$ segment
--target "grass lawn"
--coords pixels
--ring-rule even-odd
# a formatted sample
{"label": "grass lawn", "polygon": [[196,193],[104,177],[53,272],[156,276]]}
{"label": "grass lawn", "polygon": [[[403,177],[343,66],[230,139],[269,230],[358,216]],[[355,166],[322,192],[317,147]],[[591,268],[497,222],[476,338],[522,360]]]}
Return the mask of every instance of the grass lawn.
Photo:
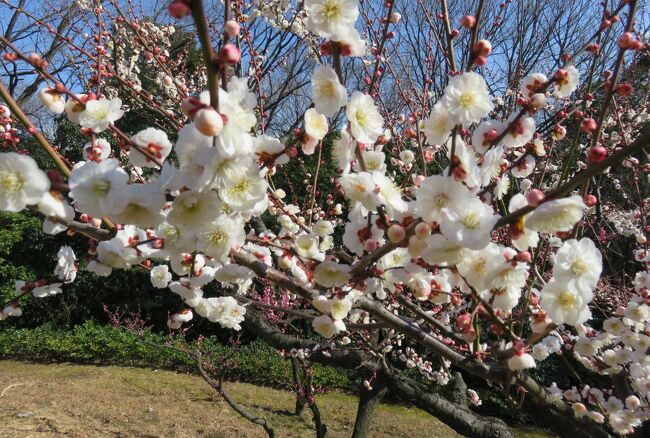
{"label": "grass lawn", "polygon": [[[171,372],[136,368],[86,366],[63,364],[40,365],[0,360],[0,405],[0,437],[266,437],[264,431],[239,416],[198,377]],[[254,414],[268,419],[279,437],[314,437],[310,412],[307,408],[301,418],[291,415],[295,398],[291,392],[240,383],[227,383],[227,389],[244,407]],[[397,437],[419,438],[424,437],[450,438],[461,436],[433,417],[418,409],[399,405],[382,404],[378,409],[371,434],[372,438]],[[356,397],[340,392],[331,392],[317,397],[322,417],[329,430],[328,437],[350,437],[356,413]],[[537,431],[517,430],[517,436],[529,438],[551,436]]]}

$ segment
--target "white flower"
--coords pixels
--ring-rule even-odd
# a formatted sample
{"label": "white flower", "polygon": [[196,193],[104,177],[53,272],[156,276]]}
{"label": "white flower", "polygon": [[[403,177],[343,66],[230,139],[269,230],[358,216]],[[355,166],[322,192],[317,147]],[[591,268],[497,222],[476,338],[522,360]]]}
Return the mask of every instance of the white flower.
{"label": "white flower", "polygon": [[183,229],[188,229],[196,230],[201,228],[211,221],[219,212],[221,204],[217,193],[212,191],[199,192],[193,191],[185,191],[176,197],[172,205],[172,210],[168,213],[167,219],[169,223]]}
{"label": "white flower", "polygon": [[152,228],[157,226],[163,221],[164,217],[161,211],[165,204],[165,196],[157,184],[131,184],[126,187],[124,192],[125,200],[123,201],[124,205],[117,213],[111,215],[111,217],[120,223],[127,224],[132,224]]}
{"label": "white flower", "polygon": [[172,279],[172,275],[169,271],[168,265],[158,265],[151,269],[150,274],[151,283],[155,288],[162,289],[166,288]]}
{"label": "white flower", "polygon": [[79,124],[79,119],[81,112],[83,112],[85,108],[84,104],[78,101],[86,98],[88,96],[85,94],[76,94],[77,100],[70,98],[65,103],[65,111],[68,118],[72,123]]}
{"label": "white flower", "polygon": [[212,306],[208,315],[208,319],[213,322],[219,323],[223,327],[241,331],[241,325],[239,324],[245,320],[244,316],[246,312],[246,308],[238,304],[234,297],[227,296],[226,297],[210,298],[209,301]]}
{"label": "white flower", "polygon": [[351,164],[350,164],[354,157],[354,151],[356,144],[347,131],[348,130],[342,130],[340,137],[334,140],[332,147],[332,157],[338,165],[338,168],[342,170],[342,175],[347,175],[350,170]]}
{"label": "white flower", "polygon": [[313,108],[311,108],[306,111],[304,116],[305,126],[305,130],[308,135],[317,141],[323,140],[328,131],[328,127],[327,118],[322,114],[318,112]]}
{"label": "white flower", "polygon": [[455,205],[445,213],[447,217],[440,222],[440,229],[443,235],[449,239],[456,241],[466,248],[475,249],[482,249],[489,243],[491,231],[499,218],[499,216],[494,214],[492,208],[482,202],[479,198],[474,197],[470,197]]}
{"label": "white flower", "polygon": [[70,221],[74,219],[75,213],[73,209],[59,192],[53,191],[49,192],[45,192],[37,205],[39,212],[48,218],[56,219],[64,221]]}
{"label": "white flower", "polygon": [[94,144],[90,142],[85,145],[83,149],[84,151],[84,156],[87,161],[91,161],[100,162],[109,158],[111,151],[111,147],[110,143],[106,140],[102,138],[96,138]]}
{"label": "white flower", "polygon": [[349,215],[349,221],[345,226],[345,230],[343,236],[343,243],[349,250],[358,255],[362,255],[364,251],[364,243],[370,239],[375,240],[377,243],[382,244],[384,231],[379,228],[373,221],[370,225],[370,229],[368,229],[368,222],[365,216],[360,213],[360,207],[351,211]]}
{"label": "white flower", "polygon": [[[523,216],[521,220],[517,224],[517,230],[520,234],[512,238],[513,244],[519,251],[526,251],[530,247],[535,248],[539,241],[539,234],[535,231],[530,230],[525,226],[526,222],[526,218],[531,214],[528,214]],[[523,194],[517,192],[510,200],[509,207],[509,211],[513,212],[528,205],[526,198]]]}
{"label": "white flower", "polygon": [[263,134],[255,138],[255,153],[258,157],[258,162],[269,165],[279,165],[289,163],[289,157],[284,153],[285,149],[285,145],[279,140],[266,134]]}
{"label": "white flower", "polygon": [[437,102],[432,109],[428,119],[424,120],[424,132],[428,144],[433,145],[441,145],[447,142],[448,139],[454,126],[454,120],[451,118],[447,109],[441,102]]}
{"label": "white flower", "polygon": [[246,267],[235,264],[228,264],[218,269],[214,274],[214,279],[222,283],[226,283],[238,287],[237,292],[239,294],[244,294],[252,283],[254,275],[253,271]]}
{"label": "white flower", "polygon": [[486,120],[478,125],[472,134],[472,145],[477,153],[481,154],[485,154],[491,146],[493,140],[497,138],[505,128],[505,123],[495,120]]}
{"label": "white flower", "polygon": [[527,144],[532,138],[535,131],[535,122],[533,118],[526,116],[522,117],[513,124],[513,122],[517,115],[513,113],[503,125],[511,127],[501,141],[504,146],[514,148],[518,148]]}
{"label": "white flower", "polygon": [[54,283],[48,284],[43,286],[37,287],[32,290],[32,295],[36,298],[44,298],[49,296],[56,295],[62,293],[60,287],[63,283]]}
{"label": "white flower", "polygon": [[350,130],[353,137],[361,143],[368,144],[373,144],[379,136],[383,134],[383,120],[372,98],[368,95],[357,91],[352,94],[350,101],[347,106],[346,113],[350,126]]}
{"label": "white flower", "polygon": [[[179,281],[174,281],[169,284],[169,288],[172,292],[177,294],[182,297],[184,301],[188,306],[192,307],[196,307],[202,302],[203,298],[203,292],[200,287],[192,285],[188,279],[183,278]],[[196,312],[200,314],[202,313]]]}
{"label": "white flower", "polygon": [[571,93],[577,89],[579,81],[579,72],[575,66],[571,66],[563,70],[564,74],[560,77],[556,79],[554,86],[554,92],[555,96],[562,98],[563,97],[568,97]]}
{"label": "white flower", "polygon": [[473,72],[466,72],[451,78],[444,92],[442,101],[450,115],[456,123],[467,125],[479,122],[482,118],[487,117],[494,107],[485,81],[481,75]]}
{"label": "white flower", "polygon": [[231,178],[225,180],[219,192],[221,199],[233,210],[242,212],[246,212],[252,209],[257,204],[266,199],[267,182],[256,173],[246,171],[231,176]]}
{"label": "white flower", "polygon": [[32,205],[37,204],[50,187],[50,181],[46,174],[40,169],[33,158],[12,152],[0,153],[0,210],[15,212],[21,211],[28,205]]}
{"label": "white flower", "polygon": [[76,279],[77,268],[75,264],[76,258],[73,249],[67,245],[62,247],[61,247],[57,254],[58,260],[56,268],[55,266],[54,274],[65,283],[71,283]]}
{"label": "white flower", "polygon": [[315,110],[319,113],[330,117],[334,116],[339,109],[347,103],[347,89],[341,84],[335,71],[329,66],[320,64],[316,67],[313,74],[311,83],[312,87],[312,99]]}
{"label": "white flower", "polygon": [[298,236],[295,242],[295,249],[298,256],[305,258],[314,258],[318,254],[319,250],[319,245],[318,238],[314,236],[306,234],[301,234],[303,235]]}
{"label": "white flower", "polygon": [[376,188],[376,184],[372,174],[369,172],[360,172],[346,175],[340,178],[339,181],[345,192],[346,197],[351,201],[360,203],[363,207],[369,211],[374,211],[376,208],[379,201],[375,188]]}
{"label": "white flower", "polygon": [[102,132],[108,128],[109,124],[119,120],[125,112],[121,110],[122,103],[121,99],[117,98],[113,99],[100,98],[100,99],[86,101],[86,109],[79,114],[79,122],[82,127],[90,129],[97,133]]}
{"label": "white flower", "polygon": [[576,286],[586,292],[592,291],[596,286],[602,270],[602,256],[591,239],[583,238],[579,240],[573,239],[565,241],[555,256],[553,271],[553,277],[561,281],[568,281],[572,279],[576,279]]}
{"label": "white flower", "polygon": [[317,317],[312,320],[312,326],[315,331],[322,336],[326,338],[330,338],[344,330],[345,330],[345,324],[340,320],[334,320],[326,315],[322,315]]}
{"label": "white flower", "polygon": [[60,114],[64,112],[65,106],[66,101],[62,94],[55,89],[48,87],[41,89],[38,93],[38,97],[41,103],[50,111],[55,114]]}
{"label": "white flower", "polygon": [[332,41],[337,43],[341,48],[341,52],[344,56],[361,57],[366,55],[367,53],[366,41],[361,36],[358,30],[353,26],[348,28],[346,33],[332,38]]}
{"label": "white flower", "polygon": [[576,223],[582,219],[586,206],[579,195],[575,195],[568,198],[553,200],[543,203],[530,213],[525,222],[527,229],[549,234],[557,232],[563,232],[570,231]]}
{"label": "white flower", "polygon": [[232,248],[243,244],[245,240],[245,234],[243,224],[239,221],[222,214],[205,228],[200,234],[199,243],[199,248],[207,255],[216,259],[217,261],[222,262],[227,258]]}
{"label": "white flower", "polygon": [[[132,142],[139,147],[158,159],[159,162],[163,162],[167,157],[171,151],[172,145],[165,132],[154,128],[148,128],[139,132],[131,138]],[[128,151],[129,162],[136,167],[157,167],[157,164],[133,147]]]}
{"label": "white flower", "polygon": [[115,237],[108,241],[100,241],[97,247],[97,258],[99,262],[111,268],[124,269],[128,269],[132,264],[137,263],[139,258],[135,249],[129,246],[125,246],[123,241],[119,237]]}
{"label": "white flower", "polygon": [[324,237],[330,235],[334,233],[334,225],[331,221],[325,220],[320,220],[312,226],[313,232],[320,237]]}
{"label": "white flower", "polygon": [[443,264],[447,264],[451,266],[455,265],[464,258],[465,250],[464,245],[455,240],[450,240],[441,234],[434,234],[426,238],[427,247],[422,252],[422,258],[428,263],[432,265]]}
{"label": "white flower", "polygon": [[77,209],[94,217],[100,217],[108,215],[122,208],[126,200],[126,188],[129,177],[127,173],[118,166],[117,159],[108,159],[100,163],[92,162],[81,162],[75,166],[69,179],[70,195],[75,202]]}
{"label": "white flower", "polygon": [[330,314],[333,320],[341,320],[346,318],[351,309],[352,305],[351,301],[347,297],[340,299],[335,297],[332,301],[330,309]]}
{"label": "white flower", "polygon": [[389,216],[393,216],[396,212],[403,213],[408,210],[408,203],[402,199],[402,192],[400,187],[392,180],[381,173],[377,172],[373,172],[373,179],[376,185],[375,191],[378,191],[377,196],[378,203],[384,205]]}
{"label": "white flower", "polygon": [[462,203],[469,198],[470,193],[468,189],[461,183],[452,178],[439,175],[434,175],[424,179],[416,193],[416,212],[424,221],[428,222],[439,221],[443,218],[443,214],[454,204],[458,202]]}
{"label": "white flower", "polygon": [[314,273],[314,277],[317,283],[325,288],[340,287],[345,285],[349,281],[350,277],[349,271],[350,267],[346,265],[342,265],[332,261],[324,261],[315,268]]}
{"label": "white flower", "polygon": [[514,371],[532,368],[537,367],[534,358],[530,354],[524,353],[516,354],[512,356],[512,357],[508,359],[507,364],[509,369]]}
{"label": "white flower", "polygon": [[357,19],[359,12],[357,5],[357,1],[353,0],[305,0],[304,8],[307,14],[307,25],[309,30],[324,38],[333,39],[346,35],[350,28],[354,28],[354,24]]}
{"label": "white flower", "polygon": [[529,176],[534,170],[536,164],[535,159],[532,155],[526,155],[517,165],[512,168],[511,172],[514,177],[519,178],[525,178]]}
{"label": "white flower", "polygon": [[188,322],[193,319],[193,313],[191,309],[186,309],[182,311],[172,315],[168,319],[167,324],[169,328],[174,330],[179,329],[184,322]]}
{"label": "white flower", "polygon": [[556,324],[561,324],[565,323],[571,325],[581,324],[591,318],[591,313],[587,305],[592,296],[586,296],[580,291],[576,287],[574,280],[563,282],[553,279],[541,289],[541,307]]}
{"label": "white flower", "polygon": [[520,92],[524,97],[529,98],[535,94],[539,92],[540,87],[548,81],[548,78],[544,74],[540,73],[531,73],[523,78],[520,87]]}

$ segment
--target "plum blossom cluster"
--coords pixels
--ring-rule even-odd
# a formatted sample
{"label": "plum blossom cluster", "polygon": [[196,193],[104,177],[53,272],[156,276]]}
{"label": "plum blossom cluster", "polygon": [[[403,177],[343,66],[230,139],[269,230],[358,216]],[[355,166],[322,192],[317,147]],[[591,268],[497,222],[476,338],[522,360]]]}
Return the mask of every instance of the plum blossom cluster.
{"label": "plum blossom cluster", "polygon": [[[314,333],[332,342],[323,355],[350,344],[355,329],[384,323],[390,329],[375,355],[394,355],[406,368],[416,369],[430,381],[446,385],[451,364],[496,360],[518,377],[552,354],[573,354],[586,368],[607,375],[626,374],[635,393],[622,400],[595,388],[563,391],[553,386],[546,391],[570,404],[576,414],[600,423],[606,420],[617,433],[627,434],[648,417],[650,381],[649,271],[636,274],[634,298],[604,322],[602,332],[590,326],[591,306],[603,269],[603,258],[594,240],[578,236],[581,223],[591,214],[592,198],[558,182],[546,188],[534,176],[540,160],[547,155],[547,144],[564,139],[568,128],[556,124],[546,140],[538,130],[536,113],[551,103],[568,99],[581,83],[578,68],[566,64],[549,77],[539,72],[524,76],[516,93],[521,111],[502,118],[496,110],[498,104],[483,76],[475,71],[454,72],[425,119],[411,132],[398,133],[386,122],[379,97],[357,90],[347,90],[338,62],[317,65],[311,76],[311,105],[302,118],[305,127],[294,134],[304,156],[328,149],[338,174],[334,181],[345,202],[335,204],[332,194],[325,208],[313,200],[307,211],[283,201],[287,193],[273,185],[273,177],[299,153],[290,140],[281,140],[261,130],[258,98],[246,77],[207,78],[208,91],[185,97],[175,112],[183,115],[183,124],[173,134],[153,126],[127,135],[114,126],[129,109],[116,94],[75,93],[50,85],[39,92],[40,103],[54,114],[63,114],[90,138],[83,148],[84,159],[62,173],[41,171],[32,157],[12,152],[0,154],[0,209],[10,211],[34,210],[44,215],[44,229],[52,234],[70,230],[93,238],[85,269],[101,277],[132,268],[148,269],[153,287],[176,293],[183,308],[168,317],[169,330],[178,330],[198,315],[226,329],[241,330],[251,306],[290,312],[309,320]],[[367,46],[356,27],[360,7],[355,0],[305,0],[304,31],[326,40],[320,51],[338,61],[343,56],[364,56]],[[52,279],[16,283],[16,294],[41,298],[62,292],[61,285],[74,281],[79,267],[73,250],[61,247]],[[287,308],[256,300],[252,291],[262,279],[275,284]],[[642,227],[635,227],[636,261],[648,266],[650,258]],[[221,67],[239,62],[236,46],[225,43],[214,60]],[[270,2],[258,12],[281,22],[289,7],[288,2]],[[138,88],[135,60],[128,62],[124,51],[117,73]],[[416,148],[392,152],[396,134],[422,138]],[[586,172],[603,162],[608,152],[595,145],[587,151]],[[444,352],[437,361],[414,346],[423,339]],[[125,146],[118,150],[97,135],[111,130]],[[17,299],[3,308],[0,319],[21,314]],[[177,0],[169,7],[182,16],[189,14],[189,3]],[[175,79],[163,74],[159,84],[171,87]],[[490,55],[489,42],[484,41],[478,57]],[[469,391],[472,404],[482,403],[476,392]],[[315,349],[292,352],[307,358]],[[164,33],[171,31],[143,27],[141,31]],[[531,339],[522,338],[523,327],[532,331]],[[421,154],[425,169],[413,165]],[[538,272],[545,256],[547,272]],[[581,131],[594,132],[589,121]],[[499,337],[499,342],[486,342],[489,336]],[[436,161],[439,173],[430,173]]]}

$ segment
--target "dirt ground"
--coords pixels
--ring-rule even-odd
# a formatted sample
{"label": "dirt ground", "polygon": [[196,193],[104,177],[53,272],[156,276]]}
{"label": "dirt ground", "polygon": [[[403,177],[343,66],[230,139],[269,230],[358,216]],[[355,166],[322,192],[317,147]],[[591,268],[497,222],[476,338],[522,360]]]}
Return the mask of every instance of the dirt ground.
{"label": "dirt ground", "polygon": [[[236,414],[220,397],[214,398],[210,389],[199,377],[166,371],[133,368],[84,366],[64,364],[39,365],[0,360],[0,437],[211,437],[215,438],[248,437],[266,437],[265,431]],[[290,392],[260,387],[242,383],[227,383],[227,389],[243,406],[255,415],[268,418],[278,437],[313,437],[314,433],[310,413],[307,409],[301,418],[290,415],[295,400]],[[424,437],[450,438],[461,436],[434,418],[420,410],[403,406],[380,405],[371,433],[372,438],[403,437],[415,438]],[[356,397],[347,394],[332,392],[317,397],[322,417],[329,430],[328,436],[334,438],[351,436],[356,410]],[[539,434],[518,433],[521,437],[544,436]]]}

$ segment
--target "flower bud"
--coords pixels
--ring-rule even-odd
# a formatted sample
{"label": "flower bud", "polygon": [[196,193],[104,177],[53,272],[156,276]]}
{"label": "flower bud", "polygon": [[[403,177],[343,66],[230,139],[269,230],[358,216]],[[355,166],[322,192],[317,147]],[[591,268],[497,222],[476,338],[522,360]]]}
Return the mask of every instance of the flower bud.
{"label": "flower bud", "polygon": [[224,28],[224,32],[227,37],[232,38],[236,36],[240,33],[240,27],[239,23],[233,20],[229,20],[225,23]]}
{"label": "flower bud", "polygon": [[406,234],[405,230],[401,225],[395,224],[389,227],[387,232],[389,240],[394,243],[402,242],[401,241],[405,239]]}
{"label": "flower bud", "polygon": [[392,24],[398,24],[400,21],[402,17],[400,13],[396,12],[393,12],[390,17],[389,20]]}
{"label": "flower bud", "polygon": [[221,63],[229,65],[233,65],[238,63],[241,58],[241,54],[238,48],[234,45],[230,43],[227,43],[220,49],[216,59]]}
{"label": "flower bud", "polygon": [[526,195],[526,197],[527,201],[530,206],[535,207],[539,205],[545,198],[545,194],[540,190],[538,189],[534,189],[529,191]]}
{"label": "flower bud", "polygon": [[601,145],[596,145],[589,149],[588,154],[587,160],[589,164],[596,164],[601,162],[606,159],[608,153],[606,148]]}
{"label": "flower bud", "polygon": [[581,125],[581,129],[583,132],[590,133],[596,130],[597,128],[597,122],[592,118],[586,118],[582,120]]}
{"label": "flower bud", "polygon": [[593,206],[597,204],[597,197],[592,194],[587,194],[584,198],[585,205],[586,205],[589,207]]}
{"label": "flower bud", "polygon": [[196,114],[194,120],[195,125],[198,131],[205,135],[210,137],[219,135],[224,126],[223,119],[219,113],[212,108],[202,108]]}
{"label": "flower bud", "polygon": [[466,15],[462,17],[460,22],[463,27],[470,29],[474,28],[476,24],[476,19],[474,16],[470,15]]}
{"label": "flower bud", "polygon": [[431,228],[427,223],[423,222],[420,222],[415,228],[415,234],[418,238],[423,239],[424,239],[431,235]]}
{"label": "flower bud", "polygon": [[185,1],[181,0],[174,0],[169,4],[168,9],[170,16],[176,19],[181,19],[191,14],[191,10],[189,6]]}
{"label": "flower bud", "polygon": [[482,56],[486,57],[489,56],[492,50],[492,46],[490,42],[488,40],[482,39],[478,41],[477,42],[474,48],[474,49],[477,55],[478,56]]}

